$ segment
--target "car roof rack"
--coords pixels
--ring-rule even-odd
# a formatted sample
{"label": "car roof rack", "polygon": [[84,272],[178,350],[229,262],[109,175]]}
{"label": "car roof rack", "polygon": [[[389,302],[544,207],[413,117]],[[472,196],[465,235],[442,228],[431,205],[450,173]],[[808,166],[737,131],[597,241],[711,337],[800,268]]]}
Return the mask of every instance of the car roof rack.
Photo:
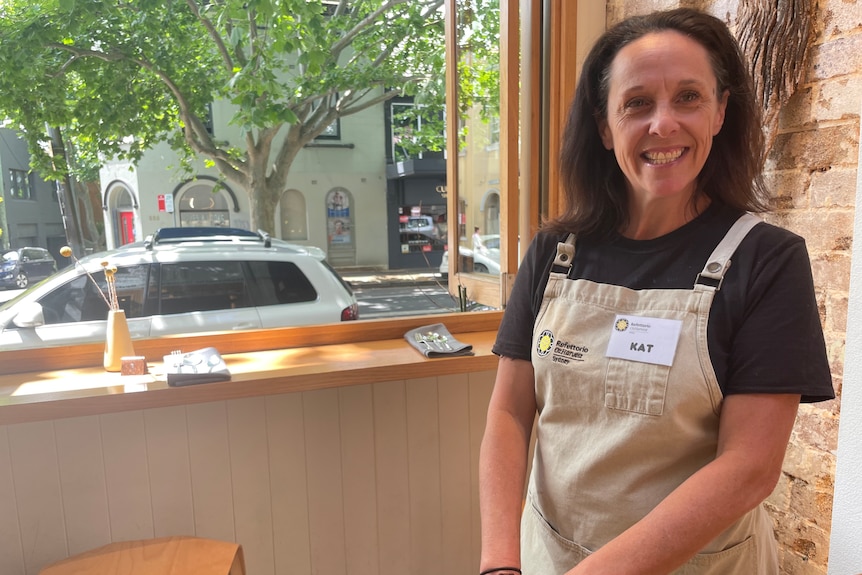
{"label": "car roof rack", "polygon": [[157,244],[177,243],[189,241],[208,242],[262,242],[265,248],[271,247],[271,238],[269,234],[261,229],[255,232],[246,229],[213,226],[211,227],[173,227],[161,228],[144,240],[144,245],[149,251]]}

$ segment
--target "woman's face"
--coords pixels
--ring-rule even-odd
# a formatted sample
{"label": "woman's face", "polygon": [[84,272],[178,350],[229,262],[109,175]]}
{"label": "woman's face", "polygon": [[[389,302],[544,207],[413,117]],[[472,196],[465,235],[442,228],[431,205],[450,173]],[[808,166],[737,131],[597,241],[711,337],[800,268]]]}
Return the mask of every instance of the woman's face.
{"label": "woman's face", "polygon": [[675,199],[686,203],[695,191],[696,180],[710,152],[713,137],[722,127],[728,94],[717,95],[717,82],[706,50],[701,44],[676,31],[664,31],[646,35],[622,48],[611,63],[607,116],[600,124],[600,132],[604,147],[614,151],[615,157],[627,180],[630,200],[642,206],[655,199]]}

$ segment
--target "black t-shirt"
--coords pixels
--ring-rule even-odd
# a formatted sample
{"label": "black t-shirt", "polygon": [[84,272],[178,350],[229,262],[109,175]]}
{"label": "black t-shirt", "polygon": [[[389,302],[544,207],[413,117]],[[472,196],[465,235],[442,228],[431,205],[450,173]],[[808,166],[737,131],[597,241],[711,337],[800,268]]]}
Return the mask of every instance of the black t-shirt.
{"label": "black t-shirt", "polygon": [[[723,395],[746,393],[800,393],[804,403],[832,399],[834,395],[808,255],[803,238],[784,229],[760,222],[746,236],[733,256],[721,288],[716,294],[710,313],[707,335],[710,357]],[[569,277],[636,289],[692,289],[695,281],[710,255],[740,214],[714,202],[704,213],[682,227],[664,236],[649,240],[633,240],[617,235],[601,240],[584,236],[577,239],[574,260]],[[501,324],[493,350],[498,355],[530,361],[534,323],[541,303],[557,244],[566,238],[541,232],[535,237],[520,267]]]}

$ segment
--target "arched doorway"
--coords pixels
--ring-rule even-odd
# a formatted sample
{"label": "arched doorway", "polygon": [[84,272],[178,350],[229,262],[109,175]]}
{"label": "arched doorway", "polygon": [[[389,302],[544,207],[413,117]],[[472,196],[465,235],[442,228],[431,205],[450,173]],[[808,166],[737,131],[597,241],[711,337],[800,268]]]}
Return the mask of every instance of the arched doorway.
{"label": "arched doorway", "polygon": [[105,207],[107,218],[110,222],[110,228],[108,232],[108,247],[116,247],[136,241],[138,237],[138,227],[136,219],[136,211],[139,204],[133,193],[125,184],[118,182],[110,185],[105,192]]}
{"label": "arched doorway", "polygon": [[483,233],[490,234],[500,234],[500,195],[498,190],[493,189],[487,191],[483,197],[481,210],[483,215],[482,219],[483,221],[482,227]]}
{"label": "arched doorway", "polygon": [[282,239],[292,241],[299,241],[308,240],[308,235],[306,199],[302,193],[296,190],[291,189],[284,192],[280,200],[281,227],[280,231]]}
{"label": "arched doorway", "polygon": [[231,227],[229,200],[225,191],[220,188],[216,188],[216,182],[208,180],[197,180],[188,183],[177,192],[177,202],[178,222],[180,227],[202,227],[206,226],[225,227]]}

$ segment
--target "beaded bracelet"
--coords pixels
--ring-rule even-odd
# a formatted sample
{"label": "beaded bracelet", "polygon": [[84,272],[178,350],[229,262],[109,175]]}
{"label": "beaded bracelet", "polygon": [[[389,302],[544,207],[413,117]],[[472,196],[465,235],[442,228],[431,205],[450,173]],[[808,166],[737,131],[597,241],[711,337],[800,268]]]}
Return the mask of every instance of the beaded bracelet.
{"label": "beaded bracelet", "polygon": [[494,573],[502,572],[507,571],[521,575],[521,569],[514,567],[501,567],[497,568],[488,569],[483,571],[478,575],[488,575]]}

